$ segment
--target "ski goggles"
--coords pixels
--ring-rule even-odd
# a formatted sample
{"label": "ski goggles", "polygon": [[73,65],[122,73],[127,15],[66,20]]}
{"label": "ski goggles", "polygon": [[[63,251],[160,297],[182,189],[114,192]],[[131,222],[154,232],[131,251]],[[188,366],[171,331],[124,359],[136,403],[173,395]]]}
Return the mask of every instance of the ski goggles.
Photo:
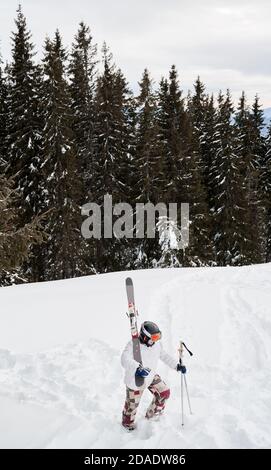
{"label": "ski goggles", "polygon": [[152,334],[150,338],[153,342],[155,342],[161,339],[161,332],[153,334]]}
{"label": "ski goggles", "polygon": [[157,333],[150,334],[143,326],[142,329],[142,333],[147,337],[149,342],[154,343],[161,339],[162,334],[161,333],[159,330]]}

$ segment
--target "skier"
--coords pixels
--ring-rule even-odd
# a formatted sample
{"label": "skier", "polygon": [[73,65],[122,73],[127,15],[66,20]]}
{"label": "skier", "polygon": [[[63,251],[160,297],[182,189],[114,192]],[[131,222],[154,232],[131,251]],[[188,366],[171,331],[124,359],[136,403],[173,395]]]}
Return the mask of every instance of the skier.
{"label": "skier", "polygon": [[[162,413],[164,409],[166,401],[170,395],[170,389],[156,372],[158,360],[160,359],[172,369],[185,373],[187,368],[182,364],[178,363],[163,350],[160,340],[162,335],[157,325],[150,321],[145,321],[141,326],[139,337],[142,361],[142,365],[133,359],[133,345],[132,340],[128,342],[121,356],[121,363],[125,371],[126,399],[122,416],[122,425],[129,430],[135,430],[135,418],[138,406],[143,393],[147,387],[153,395],[153,399],[146,413],[146,418],[149,419]],[[142,386],[138,387],[136,384],[136,376],[145,378]]]}

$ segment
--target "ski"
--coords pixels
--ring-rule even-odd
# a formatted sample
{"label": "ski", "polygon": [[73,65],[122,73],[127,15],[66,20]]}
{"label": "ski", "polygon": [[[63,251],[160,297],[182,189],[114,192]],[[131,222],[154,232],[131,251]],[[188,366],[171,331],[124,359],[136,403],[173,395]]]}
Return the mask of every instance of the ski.
{"label": "ski", "polygon": [[[133,356],[134,360],[141,364],[142,364],[142,359],[140,347],[140,342],[138,333],[137,320],[138,313],[135,306],[134,289],[133,282],[131,278],[126,278],[126,289],[128,304],[128,312],[127,314],[129,318],[130,322],[131,333],[133,345]],[[136,386],[138,387],[142,386],[144,382],[144,378],[136,376],[135,378]]]}

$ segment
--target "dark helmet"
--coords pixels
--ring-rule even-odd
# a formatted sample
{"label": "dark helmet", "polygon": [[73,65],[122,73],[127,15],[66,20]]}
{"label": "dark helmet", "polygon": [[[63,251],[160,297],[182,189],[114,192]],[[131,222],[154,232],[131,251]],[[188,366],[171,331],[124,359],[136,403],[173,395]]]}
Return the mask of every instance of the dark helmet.
{"label": "dark helmet", "polygon": [[156,324],[150,321],[145,321],[141,326],[140,333],[139,337],[140,341],[148,346],[152,346],[154,343],[160,339],[162,335],[161,332]]}

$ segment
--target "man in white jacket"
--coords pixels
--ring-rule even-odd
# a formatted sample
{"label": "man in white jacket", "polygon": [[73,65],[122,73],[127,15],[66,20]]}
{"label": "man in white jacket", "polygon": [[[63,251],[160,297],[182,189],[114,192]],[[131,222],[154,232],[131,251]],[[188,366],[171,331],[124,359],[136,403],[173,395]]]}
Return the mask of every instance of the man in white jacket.
{"label": "man in white jacket", "polygon": [[[128,342],[121,356],[121,363],[125,371],[126,399],[122,416],[122,425],[129,430],[135,429],[135,418],[138,406],[143,393],[147,387],[153,395],[153,399],[146,413],[146,418],[149,419],[156,415],[160,415],[164,409],[166,401],[170,395],[170,389],[156,372],[158,360],[160,359],[172,369],[184,373],[187,371],[183,364],[176,364],[176,361],[165,352],[160,341],[161,337],[161,332],[156,324],[152,322],[146,321],[141,326],[140,335],[139,335],[142,365],[133,359],[133,345],[132,340]],[[145,382],[140,387],[136,385],[136,376],[143,377]]]}

